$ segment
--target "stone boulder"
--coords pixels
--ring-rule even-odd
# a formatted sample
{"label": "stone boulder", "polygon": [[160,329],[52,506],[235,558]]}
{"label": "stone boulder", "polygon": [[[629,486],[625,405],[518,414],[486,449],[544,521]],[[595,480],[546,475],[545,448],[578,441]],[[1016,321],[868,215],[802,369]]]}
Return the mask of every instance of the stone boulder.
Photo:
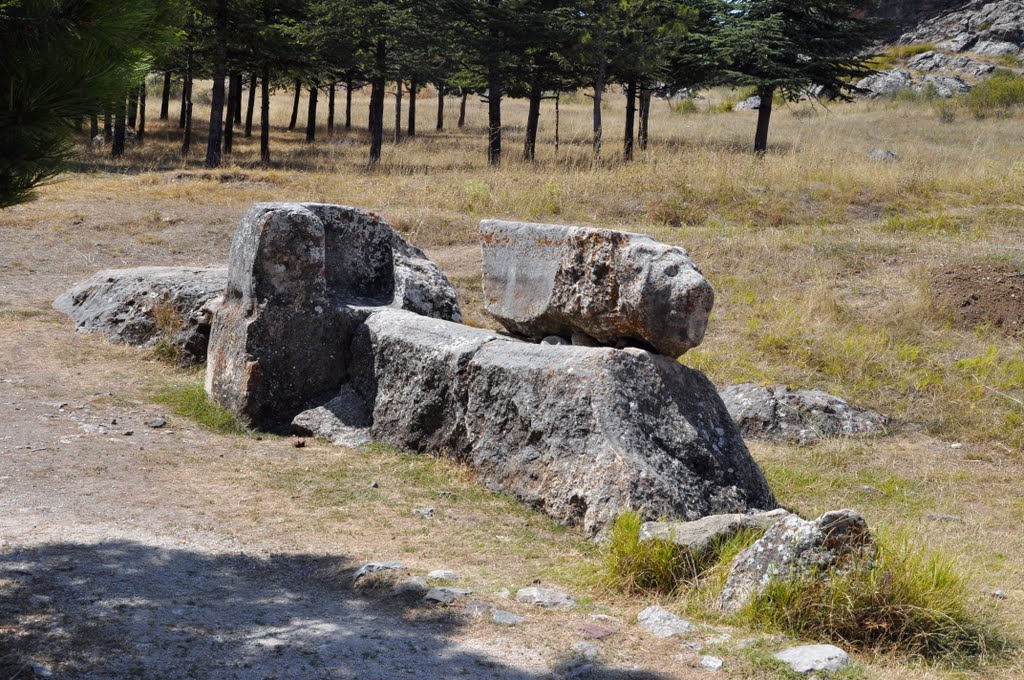
{"label": "stone boulder", "polygon": [[817,390],[793,390],[781,385],[763,386],[752,383],[727,386],[720,393],[729,413],[745,437],[774,441],[812,444],[823,438],[857,435],[884,435],[888,421],[886,417],[876,412],[854,406],[842,399]]}
{"label": "stone boulder", "polygon": [[761,100],[760,96],[754,95],[736,104],[733,108],[734,111],[750,111],[759,110],[761,106]]}
{"label": "stone boulder", "polygon": [[980,78],[991,74],[996,69],[994,65],[979,61],[963,55],[948,55],[934,50],[930,50],[914,56],[909,59],[907,63],[908,68],[925,73],[947,73],[974,78]]}
{"label": "stone boulder", "polygon": [[484,486],[509,493],[565,523],[582,525],[587,534],[598,535],[623,511],[637,508],[649,519],[665,516],[692,520],[711,514],[775,508],[775,501],[759,467],[754,462],[712,384],[703,375],[668,358],[641,350],[538,345],[518,341],[490,332],[392,309],[370,313],[353,342],[350,361],[352,385],[365,404],[372,405],[372,437],[400,448],[445,455],[469,465]]}
{"label": "stone boulder", "polygon": [[946,99],[965,94],[971,91],[972,86],[957,76],[941,76],[929,75],[916,82],[913,88],[915,92]]}
{"label": "stone boulder", "polygon": [[902,69],[894,69],[877,73],[856,82],[855,87],[871,97],[895,97],[899,92],[912,88],[914,80],[910,71]]}
{"label": "stone boulder", "polygon": [[539,341],[549,335],[568,337],[583,333],[603,345],[618,346],[637,345],[651,348],[675,358],[701,343],[714,301],[713,289],[682,248],[660,244],[647,236],[607,230],[557,225],[531,224],[487,220],[481,224],[484,308],[512,333]]}
{"label": "stone boulder", "polygon": [[724,611],[737,612],[764,591],[772,579],[802,578],[814,575],[825,579],[830,569],[841,569],[855,559],[874,552],[874,541],[863,518],[851,509],[826,513],[812,522],[793,515],[786,517],[769,528],[763,537],[739,554],[732,563],[726,583],[717,603]]}
{"label": "stone boulder", "polygon": [[162,339],[170,342],[178,356],[178,363],[183,366],[202,363],[206,358],[213,313],[226,286],[227,269],[223,267],[198,268],[176,267],[141,267],[129,269],[104,270],[71,288],[55,300],[54,307],[74,319],[78,331],[104,334],[112,341],[130,345],[152,347]]}
{"label": "stone boulder", "polygon": [[214,316],[207,370],[207,391],[215,401],[261,428],[276,429],[290,422],[297,413],[333,398],[347,378],[351,338],[373,308],[392,306],[456,321],[461,319],[455,292],[440,269],[398,235],[381,217],[354,208],[319,204],[271,203],[252,206],[233,238],[224,303]]}
{"label": "stone boulder", "polygon": [[712,515],[688,522],[676,522],[664,521],[644,523],[641,527],[639,538],[640,543],[655,541],[671,542],[694,557],[699,557],[744,530],[755,530],[764,531],[791,513],[783,509],[777,509],[772,511],[743,514],[739,513]]}
{"label": "stone boulder", "polygon": [[788,648],[773,655],[775,659],[785,664],[793,673],[804,674],[819,672],[826,673],[835,673],[849,664],[849,656],[845,651],[833,645],[805,645]]}

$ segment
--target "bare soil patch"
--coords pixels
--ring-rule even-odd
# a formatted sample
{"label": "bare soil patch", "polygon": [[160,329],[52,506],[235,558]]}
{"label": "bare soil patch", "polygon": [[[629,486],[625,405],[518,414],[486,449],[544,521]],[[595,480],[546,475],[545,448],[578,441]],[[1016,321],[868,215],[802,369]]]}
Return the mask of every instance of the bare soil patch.
{"label": "bare soil patch", "polygon": [[954,325],[965,330],[970,330],[982,325],[989,325],[1000,329],[1009,335],[1019,337],[1024,336],[1024,272],[1003,264],[983,263],[979,264],[964,264],[941,269],[933,273],[932,285],[935,298],[942,310],[951,314]]}

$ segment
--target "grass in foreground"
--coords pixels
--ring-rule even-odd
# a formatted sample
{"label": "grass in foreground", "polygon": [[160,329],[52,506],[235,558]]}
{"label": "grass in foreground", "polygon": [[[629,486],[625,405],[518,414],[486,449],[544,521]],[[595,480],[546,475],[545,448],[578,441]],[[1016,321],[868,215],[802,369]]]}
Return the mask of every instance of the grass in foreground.
{"label": "grass in foreground", "polygon": [[178,383],[163,387],[154,397],[155,402],[165,405],[176,415],[190,419],[205,428],[215,433],[251,436],[252,432],[235,414],[220,406],[209,399],[202,384],[191,382],[187,383]]}

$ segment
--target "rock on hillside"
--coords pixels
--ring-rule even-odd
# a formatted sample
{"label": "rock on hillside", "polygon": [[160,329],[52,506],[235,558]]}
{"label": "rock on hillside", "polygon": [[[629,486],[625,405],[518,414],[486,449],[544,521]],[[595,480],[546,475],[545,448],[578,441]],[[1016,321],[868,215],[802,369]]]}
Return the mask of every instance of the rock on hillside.
{"label": "rock on hillside", "polygon": [[884,3],[878,13],[894,20],[896,29],[891,38],[900,44],[935,43],[940,50],[952,52],[971,52],[987,55],[1019,55],[1024,53],[1024,4],[1018,0],[1000,0],[993,2],[986,0],[898,0]]}

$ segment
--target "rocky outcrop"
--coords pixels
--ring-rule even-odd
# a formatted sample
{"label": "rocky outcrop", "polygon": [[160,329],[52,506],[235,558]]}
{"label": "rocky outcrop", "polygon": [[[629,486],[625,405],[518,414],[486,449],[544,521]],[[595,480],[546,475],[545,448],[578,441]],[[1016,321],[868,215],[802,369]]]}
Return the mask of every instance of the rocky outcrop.
{"label": "rocky outcrop", "polygon": [[639,538],[640,543],[655,541],[670,542],[693,557],[699,557],[745,530],[764,531],[791,513],[783,509],[771,510],[773,511],[744,514],[728,514],[712,515],[688,522],[676,522],[664,521],[644,523],[641,527]]}
{"label": "rocky outcrop", "polygon": [[371,213],[343,206],[280,203],[255,205],[246,215],[233,240],[224,303],[214,316],[207,370],[207,391],[216,401],[261,428],[274,429],[290,422],[298,412],[335,394],[347,378],[349,364],[348,347],[357,328],[372,308],[394,306],[453,320],[461,319],[454,291],[439,268],[403,240],[386,222]]}
{"label": "rocky outcrop", "polygon": [[179,365],[191,365],[205,361],[213,313],[226,286],[227,269],[223,267],[197,268],[175,267],[140,267],[131,269],[104,270],[71,288],[55,300],[54,308],[72,317],[79,331],[105,334],[110,340],[124,344],[151,347],[161,340],[169,342],[176,352]]}
{"label": "rocky outcrop", "polygon": [[930,50],[909,58],[907,68],[924,73],[945,73],[977,79],[991,74],[997,68],[993,65],[962,55],[949,55],[934,50]]}
{"label": "rocky outcrop", "polygon": [[717,603],[724,611],[738,611],[766,589],[772,580],[808,577],[827,578],[829,570],[843,568],[859,557],[873,554],[875,544],[864,519],[851,509],[826,513],[814,521],[804,520],[795,515],[790,515],[769,528],[763,537],[739,554],[732,563],[726,583]]}
{"label": "rocky outcrop", "polygon": [[872,97],[894,97],[902,91],[912,88],[913,83],[913,77],[909,70],[901,69],[894,69],[877,73],[856,82],[855,87]]}
{"label": "rocky outcrop", "polygon": [[706,515],[776,507],[763,475],[749,454],[711,383],[702,375],[671,359],[640,350],[541,345],[516,341],[490,332],[397,311],[376,311],[367,318],[352,346],[352,384],[366,404],[373,404],[372,437],[401,448],[446,455],[470,465],[478,479],[490,488],[507,492],[563,522],[581,525],[591,536],[599,533],[625,509],[640,509],[648,519],[662,516],[695,519]]}
{"label": "rocky outcrop", "polygon": [[904,0],[903,5],[910,5],[896,14],[903,31],[897,41],[902,44],[934,43],[941,49],[957,52],[970,51],[978,54],[993,55],[1005,54],[1018,55],[1024,52],[1024,5],[1018,0],[998,0],[994,2],[987,0]]}
{"label": "rocky outcrop", "polygon": [[682,248],[663,245],[646,236],[615,231],[568,226],[486,221],[481,224],[484,301],[486,310],[513,334],[537,340],[553,335],[567,337],[583,333],[602,345],[615,346],[639,345],[676,358],[702,341],[714,300],[712,288]]}
{"label": "rocky outcrop", "polygon": [[751,383],[727,386],[720,393],[731,416],[745,437],[775,441],[811,444],[823,438],[856,435],[877,435],[885,432],[887,419],[881,414],[854,406],[842,399],[817,390],[792,390],[784,386],[763,386]]}

